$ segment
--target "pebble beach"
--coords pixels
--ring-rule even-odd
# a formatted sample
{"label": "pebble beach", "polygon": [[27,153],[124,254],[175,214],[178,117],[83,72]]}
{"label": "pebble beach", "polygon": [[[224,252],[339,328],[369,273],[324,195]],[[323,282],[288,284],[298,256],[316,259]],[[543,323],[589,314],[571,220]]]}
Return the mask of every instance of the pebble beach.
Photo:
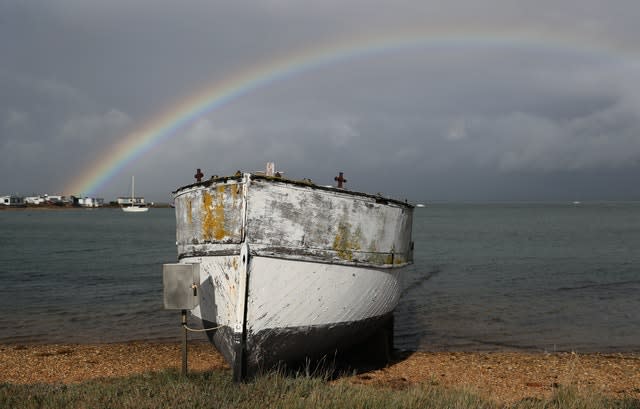
{"label": "pebble beach", "polygon": [[[444,387],[470,390],[479,395],[501,403],[509,403],[529,398],[540,399],[550,398],[556,389],[563,386],[571,386],[584,393],[595,392],[609,397],[640,399],[640,353],[608,354],[489,352],[401,352],[388,367],[337,378],[334,382],[345,382],[398,389],[420,384],[439,385]],[[171,368],[181,370],[181,345],[177,343],[130,342],[107,344],[52,344],[0,345],[0,383],[25,384],[47,383],[52,384],[67,384],[160,371]],[[230,369],[213,347],[206,343],[195,342],[189,344],[189,371],[225,371]]]}

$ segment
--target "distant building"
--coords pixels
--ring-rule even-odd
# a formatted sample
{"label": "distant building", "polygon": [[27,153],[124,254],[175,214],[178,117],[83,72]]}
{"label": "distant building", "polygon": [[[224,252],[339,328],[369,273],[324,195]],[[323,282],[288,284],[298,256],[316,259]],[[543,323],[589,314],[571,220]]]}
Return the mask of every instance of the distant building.
{"label": "distant building", "polygon": [[33,196],[29,196],[24,198],[24,203],[30,205],[41,205],[45,204],[64,205],[70,202],[64,196],[58,195],[54,195],[42,194],[44,195]]}
{"label": "distant building", "polygon": [[103,198],[99,198],[85,197],[83,198],[73,197],[73,204],[74,206],[85,207],[102,207],[104,204],[104,200]]}
{"label": "distant building", "polygon": [[11,206],[24,206],[24,199],[21,197],[14,195],[8,195],[4,196],[0,196],[0,205]]}
{"label": "distant building", "polygon": [[34,205],[38,205],[42,204],[46,202],[46,199],[42,196],[29,196],[24,198],[24,203]]}
{"label": "distant building", "polygon": [[57,195],[49,195],[45,194],[44,197],[46,201],[47,202],[52,204],[63,203],[68,202],[68,201],[65,196]]}

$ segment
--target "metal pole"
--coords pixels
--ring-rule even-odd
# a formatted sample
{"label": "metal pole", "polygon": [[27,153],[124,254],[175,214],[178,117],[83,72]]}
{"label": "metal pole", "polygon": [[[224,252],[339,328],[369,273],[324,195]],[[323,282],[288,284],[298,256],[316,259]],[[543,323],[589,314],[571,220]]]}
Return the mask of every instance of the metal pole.
{"label": "metal pole", "polygon": [[186,376],[188,371],[187,362],[187,330],[186,326],[187,322],[187,310],[182,310],[182,325],[183,329],[182,350],[182,376]]}

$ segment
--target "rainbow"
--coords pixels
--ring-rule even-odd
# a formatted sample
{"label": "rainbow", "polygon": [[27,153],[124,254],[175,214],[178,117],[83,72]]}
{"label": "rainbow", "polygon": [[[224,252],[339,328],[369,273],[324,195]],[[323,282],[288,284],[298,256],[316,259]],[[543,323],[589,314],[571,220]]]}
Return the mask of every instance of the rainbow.
{"label": "rainbow", "polygon": [[446,47],[466,46],[521,47],[566,48],[573,52],[598,52],[614,56],[616,48],[621,48],[613,44],[598,43],[565,35],[544,33],[536,31],[512,30],[508,32],[465,31],[460,33],[440,32],[408,31],[380,36],[370,36],[348,40],[337,41],[255,65],[204,88],[199,92],[174,105],[171,109],[163,112],[123,138],[116,144],[85,172],[79,175],[65,187],[64,192],[70,194],[94,195],[110,180],[132,162],[174,135],[200,117],[217,109],[224,105],[257,89],[306,71],[348,60],[395,50],[410,49],[429,46]]}

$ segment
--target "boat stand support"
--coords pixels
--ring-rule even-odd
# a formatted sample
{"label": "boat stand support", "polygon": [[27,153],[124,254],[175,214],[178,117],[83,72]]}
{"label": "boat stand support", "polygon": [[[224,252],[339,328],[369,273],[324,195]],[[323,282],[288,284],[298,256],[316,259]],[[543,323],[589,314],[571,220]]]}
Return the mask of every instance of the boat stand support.
{"label": "boat stand support", "polygon": [[188,373],[188,339],[187,318],[187,310],[181,310],[183,334],[182,339],[182,365],[181,374],[185,377]]}

